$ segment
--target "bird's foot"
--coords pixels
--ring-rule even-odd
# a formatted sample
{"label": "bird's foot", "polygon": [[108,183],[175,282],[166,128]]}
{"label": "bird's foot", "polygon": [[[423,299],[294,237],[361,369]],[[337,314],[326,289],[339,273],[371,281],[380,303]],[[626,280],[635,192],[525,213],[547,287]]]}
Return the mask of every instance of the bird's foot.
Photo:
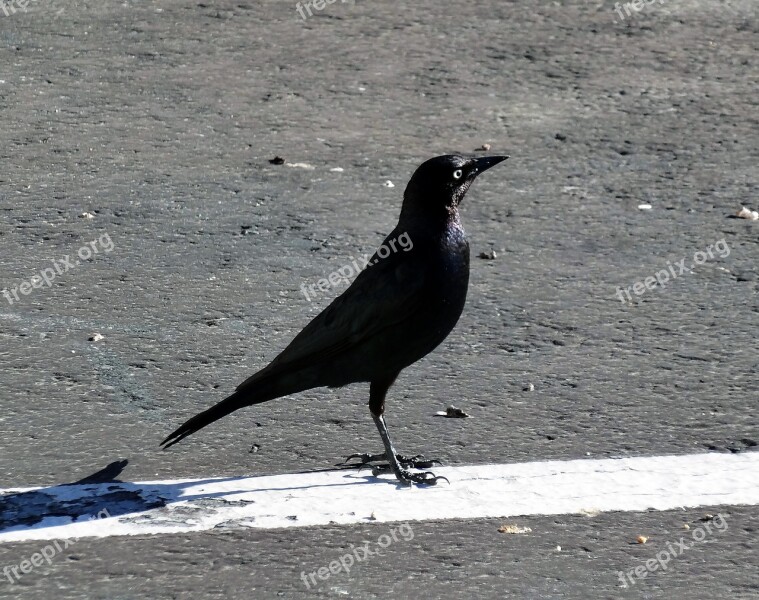
{"label": "bird's foot", "polygon": [[[412,472],[407,469],[417,469],[430,468],[436,464],[442,464],[441,460],[427,458],[421,455],[407,456],[399,454],[395,455],[396,460],[394,465],[389,462],[385,453],[380,454],[356,454],[349,456],[342,465],[354,459],[358,459],[358,462],[351,465],[360,468],[364,466],[371,466],[373,476],[389,473],[393,473],[402,485],[409,486],[413,483],[428,485],[436,485],[440,479],[450,483],[448,479],[430,472]],[[381,462],[384,464],[371,464]]]}
{"label": "bird's foot", "polygon": [[[396,458],[402,467],[407,468],[415,468],[420,469],[433,467],[435,464],[442,465],[442,461],[435,459],[428,459],[422,455],[417,455],[410,457],[397,453]],[[361,467],[373,462],[386,461],[387,457],[385,453],[379,454],[354,454],[350,456],[341,464],[346,466],[352,459],[358,459],[359,463],[353,463],[353,466]],[[380,466],[390,469],[390,464]],[[375,469],[378,466],[372,465]]]}
{"label": "bird's foot", "polygon": [[450,484],[449,480],[445,477],[441,476],[437,476],[433,473],[428,471],[424,472],[412,472],[403,467],[395,471],[389,463],[385,465],[377,465],[372,468],[372,475],[376,477],[382,474],[393,472],[398,480],[403,485],[409,486],[413,483],[429,485],[436,485],[438,481],[443,480]]}

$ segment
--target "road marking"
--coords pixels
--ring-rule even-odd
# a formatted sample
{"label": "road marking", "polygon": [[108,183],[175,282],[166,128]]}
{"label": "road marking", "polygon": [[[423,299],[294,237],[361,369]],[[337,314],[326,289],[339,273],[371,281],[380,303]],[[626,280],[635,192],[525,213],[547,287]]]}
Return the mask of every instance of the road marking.
{"label": "road marking", "polygon": [[[175,533],[247,528],[279,528],[333,524],[569,514],[587,512],[665,510],[683,507],[759,504],[759,451],[734,454],[704,454],[614,459],[557,461],[436,468],[434,472],[451,480],[428,488],[401,488],[389,475],[374,479],[369,471],[343,470],[256,477],[66,485],[51,487],[0,490],[0,542]],[[110,518],[90,519],[105,509]]]}

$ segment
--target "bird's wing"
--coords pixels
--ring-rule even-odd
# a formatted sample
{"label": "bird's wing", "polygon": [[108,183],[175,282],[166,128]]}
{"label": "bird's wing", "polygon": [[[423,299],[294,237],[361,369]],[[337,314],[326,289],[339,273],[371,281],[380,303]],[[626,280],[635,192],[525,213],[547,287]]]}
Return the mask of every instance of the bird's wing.
{"label": "bird's wing", "polygon": [[424,284],[424,270],[417,267],[411,256],[401,256],[394,254],[378,262],[361,272],[348,289],[312,320],[268,366],[239,385],[238,390],[274,372],[296,369],[325,362],[344,352],[349,352],[384,329],[415,319],[423,304],[423,295],[419,293]]}

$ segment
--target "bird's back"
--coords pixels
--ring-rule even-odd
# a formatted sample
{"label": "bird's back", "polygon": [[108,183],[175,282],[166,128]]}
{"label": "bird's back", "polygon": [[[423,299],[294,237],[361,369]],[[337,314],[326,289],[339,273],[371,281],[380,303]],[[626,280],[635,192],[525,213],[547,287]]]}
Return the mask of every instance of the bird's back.
{"label": "bird's back", "polygon": [[441,343],[456,324],[463,310],[467,292],[469,272],[469,248],[462,228],[457,223],[439,234],[423,230],[405,231],[399,226],[385,240],[382,246],[390,248],[390,242],[405,234],[411,241],[411,248],[394,251],[383,258],[376,253],[348,289],[312,320],[271,364],[248,381],[252,381],[273,372],[298,370],[298,387],[305,389],[320,386],[339,387],[353,382],[370,381],[387,375],[391,376],[425,356]]}

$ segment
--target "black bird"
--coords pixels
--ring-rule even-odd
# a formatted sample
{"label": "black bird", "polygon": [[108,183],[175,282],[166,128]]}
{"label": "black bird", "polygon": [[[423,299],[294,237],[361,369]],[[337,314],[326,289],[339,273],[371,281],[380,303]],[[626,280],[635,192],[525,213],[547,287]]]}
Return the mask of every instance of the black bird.
{"label": "black bird", "polygon": [[[209,424],[241,408],[317,387],[335,388],[358,382],[370,382],[369,408],[384,444],[385,455],[355,455],[363,464],[385,458],[389,464],[375,467],[374,473],[391,470],[402,484],[420,483],[435,484],[440,478],[429,472],[410,472],[407,467],[429,467],[433,462],[420,457],[406,458],[395,453],[383,416],[386,394],[400,372],[432,351],[447,337],[462,313],[468,288],[470,255],[458,208],[469,187],[479,174],[508,158],[504,156],[469,158],[457,155],[444,155],[427,160],[414,173],[407,186],[398,223],[348,289],[312,320],[270,364],[240,384],[231,396],[190,419],[165,439],[161,445],[167,448]],[[404,236],[408,241],[401,250],[394,244]]]}

